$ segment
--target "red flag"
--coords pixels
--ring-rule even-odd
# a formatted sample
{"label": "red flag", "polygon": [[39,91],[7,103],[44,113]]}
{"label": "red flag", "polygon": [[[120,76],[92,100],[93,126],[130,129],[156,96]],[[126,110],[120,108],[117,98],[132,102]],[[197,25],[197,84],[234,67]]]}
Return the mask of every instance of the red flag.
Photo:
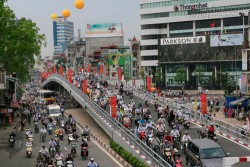
{"label": "red flag", "polygon": [[53,71],[55,74],[57,72],[56,67],[55,65]]}
{"label": "red flag", "polygon": [[151,77],[147,77],[146,79],[147,83],[147,91],[150,92],[151,92],[151,86],[152,88],[151,84],[152,86],[152,81]]}
{"label": "red flag", "polygon": [[112,118],[116,118],[116,111],[117,113],[116,106],[116,96],[112,96],[111,98],[110,96],[110,113]]}
{"label": "red flag", "polygon": [[99,74],[103,74],[103,67],[104,66],[100,65]]}
{"label": "red flag", "polygon": [[90,72],[91,68],[90,64],[88,64],[88,72]]}
{"label": "red flag", "polygon": [[210,28],[212,28],[216,26],[216,22],[212,22],[211,24],[210,22]]}
{"label": "red flag", "polygon": [[85,78],[83,81],[83,85],[82,92],[85,94],[87,94],[87,88],[88,90],[87,84],[87,80]]}
{"label": "red flag", "polygon": [[118,70],[118,80],[122,80],[122,69],[120,67]]}
{"label": "red flag", "polygon": [[61,65],[59,68],[59,74],[62,75],[63,75],[63,67]]}
{"label": "red flag", "polygon": [[203,115],[206,114],[207,114],[207,105],[206,94],[201,94],[200,98],[201,100],[201,111]]}

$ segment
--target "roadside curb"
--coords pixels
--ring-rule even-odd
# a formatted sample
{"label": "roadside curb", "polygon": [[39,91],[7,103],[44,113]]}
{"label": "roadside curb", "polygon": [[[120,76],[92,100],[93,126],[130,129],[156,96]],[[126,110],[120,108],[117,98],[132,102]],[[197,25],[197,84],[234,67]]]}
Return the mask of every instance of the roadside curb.
{"label": "roadside curb", "polygon": [[[124,160],[121,156],[111,149],[109,145],[104,142],[98,137],[94,133],[90,132],[90,135],[92,138],[93,139],[99,143],[102,147],[103,148],[118,161],[125,167],[132,167],[128,162]],[[82,124],[77,121],[77,125],[81,128],[83,129],[84,127]],[[67,115],[68,117],[68,115],[65,111],[65,115]]]}

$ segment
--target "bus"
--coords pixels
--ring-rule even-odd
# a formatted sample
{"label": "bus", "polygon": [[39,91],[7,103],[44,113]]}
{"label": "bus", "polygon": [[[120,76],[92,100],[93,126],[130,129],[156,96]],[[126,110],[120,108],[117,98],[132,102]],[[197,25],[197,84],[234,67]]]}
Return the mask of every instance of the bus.
{"label": "bus", "polygon": [[39,102],[42,103],[51,104],[55,102],[56,100],[56,93],[55,91],[41,89],[37,90],[37,91],[39,98]]}
{"label": "bus", "polygon": [[47,110],[50,117],[56,117],[61,116],[61,107],[57,104],[51,104],[47,105]]}

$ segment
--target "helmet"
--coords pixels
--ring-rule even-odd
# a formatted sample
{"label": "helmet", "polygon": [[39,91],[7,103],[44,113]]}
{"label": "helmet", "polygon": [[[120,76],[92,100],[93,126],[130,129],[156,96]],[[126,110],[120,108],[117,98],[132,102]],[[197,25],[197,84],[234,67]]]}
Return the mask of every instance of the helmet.
{"label": "helmet", "polygon": [[213,125],[213,123],[210,123],[210,125]]}
{"label": "helmet", "polygon": [[42,146],[43,147],[45,147],[44,143]]}
{"label": "helmet", "polygon": [[185,131],[185,134],[188,134],[188,131]]}
{"label": "helmet", "polygon": [[94,158],[90,158],[90,161],[94,161]]}

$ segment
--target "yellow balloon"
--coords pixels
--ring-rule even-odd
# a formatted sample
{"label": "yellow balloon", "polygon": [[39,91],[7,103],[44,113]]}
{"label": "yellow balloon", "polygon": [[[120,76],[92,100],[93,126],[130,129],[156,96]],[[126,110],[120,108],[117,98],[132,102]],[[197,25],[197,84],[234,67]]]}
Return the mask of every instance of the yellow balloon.
{"label": "yellow balloon", "polygon": [[68,17],[70,16],[70,10],[66,9],[65,8],[62,12],[63,17],[67,18]]}
{"label": "yellow balloon", "polygon": [[54,13],[52,14],[51,15],[51,19],[53,20],[57,19],[57,15]]}
{"label": "yellow balloon", "polygon": [[76,0],[75,3],[75,7],[78,9],[82,9],[84,6],[84,1],[82,0]]}

